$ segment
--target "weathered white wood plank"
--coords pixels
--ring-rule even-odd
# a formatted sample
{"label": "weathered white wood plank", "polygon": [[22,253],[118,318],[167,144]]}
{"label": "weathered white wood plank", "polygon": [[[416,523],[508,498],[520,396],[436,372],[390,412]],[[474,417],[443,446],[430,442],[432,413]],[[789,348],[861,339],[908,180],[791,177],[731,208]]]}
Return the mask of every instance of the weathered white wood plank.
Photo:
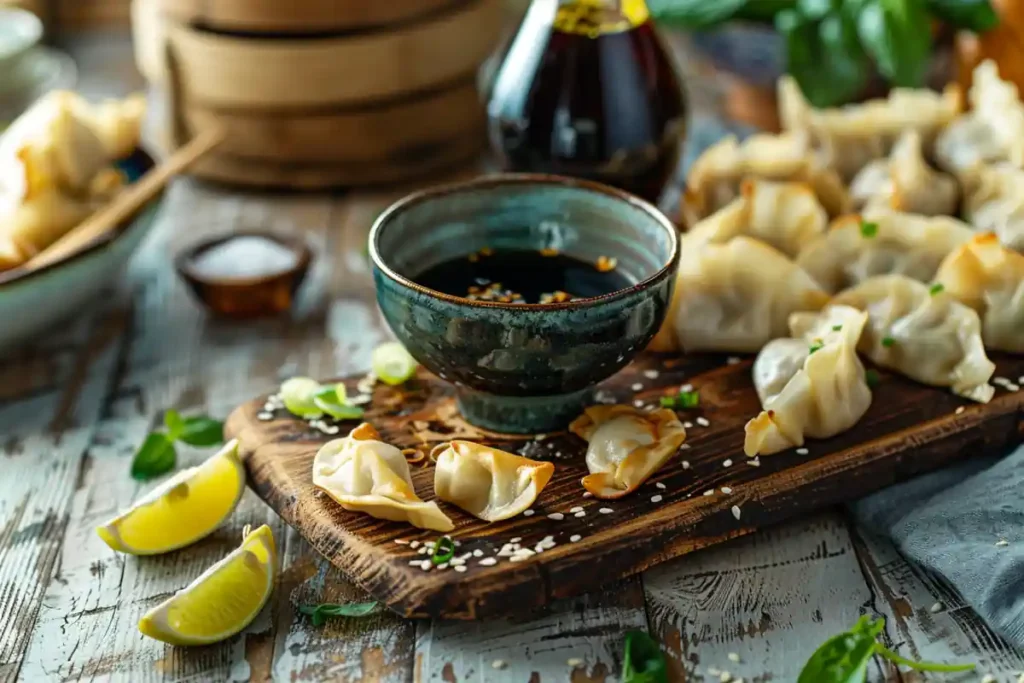
{"label": "weathered white wood plank", "polygon": [[[646,572],[642,577],[653,631],[661,641],[676,680],[703,682],[719,681],[720,670],[749,682],[794,681],[808,658],[825,639],[850,627],[862,613],[873,613],[871,593],[862,575],[845,521],[839,514],[829,513],[810,519],[763,530],[756,534],[675,560]],[[882,676],[879,662],[872,666],[873,677]],[[731,661],[730,653],[739,656],[740,662]]]}
{"label": "weathered white wood plank", "polygon": [[999,682],[1016,683],[1024,668],[1024,655],[992,631],[943,578],[904,558],[890,541],[856,528],[853,534],[854,544],[878,610],[886,617],[888,646],[902,655],[913,659],[944,662],[977,663],[979,673],[952,677],[947,680],[975,680],[986,674],[992,674]]}

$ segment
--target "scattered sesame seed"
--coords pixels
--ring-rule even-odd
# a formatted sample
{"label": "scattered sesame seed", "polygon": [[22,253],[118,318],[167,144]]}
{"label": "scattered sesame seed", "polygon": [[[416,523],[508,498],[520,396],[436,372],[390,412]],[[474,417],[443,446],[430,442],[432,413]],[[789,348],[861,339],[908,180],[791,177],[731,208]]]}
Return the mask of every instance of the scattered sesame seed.
{"label": "scattered sesame seed", "polygon": [[457,572],[458,572],[462,573],[467,571],[468,569],[466,566],[462,565],[457,565],[452,568]]}
{"label": "scattered sesame seed", "polygon": [[1008,378],[1000,376],[991,378],[991,384],[1002,385],[1010,384],[1012,382]]}
{"label": "scattered sesame seed", "polygon": [[723,461],[722,465],[727,468],[732,466],[733,462],[731,459],[725,459],[727,460]]}
{"label": "scattered sesame seed", "polygon": [[534,515],[535,511],[531,509],[527,509],[522,513],[524,517],[529,517]]}
{"label": "scattered sesame seed", "polygon": [[437,565],[437,569],[442,570],[447,569],[449,566],[449,562],[445,562]]}
{"label": "scattered sesame seed", "polygon": [[[649,369],[642,372],[644,376],[649,379],[655,379],[659,376],[659,372],[654,369]],[[1024,378],[1022,378],[1021,381],[1024,382]]]}
{"label": "scattered sesame seed", "polygon": [[479,564],[483,566],[492,566],[497,563],[497,559],[493,557],[489,557],[481,560]]}
{"label": "scattered sesame seed", "polygon": [[721,673],[719,669],[713,667],[709,667],[707,671],[708,675],[717,677]]}
{"label": "scattered sesame seed", "polygon": [[694,389],[693,385],[689,383],[685,384],[680,387],[679,393],[685,393],[692,392]]}
{"label": "scattered sesame seed", "polygon": [[686,470],[690,469],[690,465],[689,461],[683,459],[682,463],[682,467],[685,471]]}
{"label": "scattered sesame seed", "polygon": [[635,391],[639,391],[643,390],[644,386],[643,384],[638,382],[631,385],[631,390]]}
{"label": "scattered sesame seed", "polygon": [[573,534],[575,535],[570,536],[569,540],[573,543],[577,542],[581,540],[582,536],[577,534]]}
{"label": "scattered sesame seed", "polygon": [[409,544],[409,541],[405,539],[394,539],[394,543],[398,544],[405,545]]}
{"label": "scattered sesame seed", "polygon": [[706,427],[710,426],[710,422],[705,418],[702,415],[701,417],[697,417],[695,421],[699,426]]}
{"label": "scattered sesame seed", "polygon": [[713,496],[715,492],[714,489],[710,489],[705,491],[703,495],[706,496]]}
{"label": "scattered sesame seed", "polygon": [[472,556],[477,558],[482,557],[484,553],[481,549],[476,549],[472,551]]}
{"label": "scattered sesame seed", "polygon": [[729,683],[732,679],[730,672],[726,671],[722,671],[719,676],[720,683]]}
{"label": "scattered sesame seed", "polygon": [[492,668],[499,670],[505,669],[507,666],[506,661],[498,659],[492,662]]}
{"label": "scattered sesame seed", "polygon": [[991,674],[986,674],[981,678],[981,683],[997,683],[997,680],[995,676]]}
{"label": "scattered sesame seed", "polygon": [[422,562],[421,560],[412,560],[408,562],[410,566],[421,566]]}
{"label": "scattered sesame seed", "polygon": [[936,602],[931,606],[930,611],[931,613],[935,614],[940,612],[944,610],[944,605],[940,602]]}
{"label": "scattered sesame seed", "polygon": [[739,506],[735,505],[731,508],[732,513],[735,518],[735,519],[739,520],[741,516],[741,510]]}
{"label": "scattered sesame seed", "polygon": [[736,365],[742,362],[742,360],[738,357],[731,357],[727,358],[727,364],[730,365]]}
{"label": "scattered sesame seed", "polygon": [[574,668],[582,666],[585,662],[581,659],[577,658],[571,658],[567,660],[567,665]]}
{"label": "scattered sesame seed", "polygon": [[661,482],[656,482],[655,485],[658,489],[664,490],[667,488],[665,484]]}
{"label": "scattered sesame seed", "polygon": [[575,506],[571,508],[570,508],[569,512],[572,513],[577,513],[583,511],[583,507],[581,506]]}
{"label": "scattered sesame seed", "polygon": [[1021,387],[1015,383],[1009,383],[1003,386],[1007,391],[1015,392],[1019,391]]}
{"label": "scattered sesame seed", "polygon": [[603,507],[599,509],[599,513],[604,514],[609,514],[613,513],[613,509],[605,507]]}
{"label": "scattered sesame seed", "polygon": [[582,518],[586,516],[586,512],[585,511],[581,511],[574,514],[575,519],[576,518]]}
{"label": "scattered sesame seed", "polygon": [[261,412],[257,414],[257,419],[261,421],[268,421],[273,420],[274,416],[271,412]]}
{"label": "scattered sesame seed", "polygon": [[955,411],[955,414],[959,415],[965,412],[965,406],[958,406]]}
{"label": "scattered sesame seed", "polygon": [[420,546],[422,547],[418,548],[417,552],[422,555],[430,553],[431,551],[430,549],[424,546]]}
{"label": "scattered sesame seed", "polygon": [[644,401],[639,399],[637,399],[633,401],[633,403],[634,407],[638,408],[642,408],[644,405]]}
{"label": "scattered sesame seed", "polygon": [[663,497],[660,495],[655,495],[650,498],[652,503],[657,503],[662,501]]}
{"label": "scattered sesame seed", "polygon": [[724,486],[720,489],[723,494],[731,494],[732,492],[732,488],[727,486]]}
{"label": "scattered sesame seed", "polygon": [[423,560],[420,564],[420,568],[425,571],[429,571],[432,567],[433,564],[431,560]]}
{"label": "scattered sesame seed", "polygon": [[542,441],[546,439],[548,435],[546,434],[537,434],[534,438],[535,441]]}
{"label": "scattered sesame seed", "polygon": [[583,495],[584,498],[588,498],[592,497],[593,494],[591,492],[587,491],[588,492],[584,492]]}
{"label": "scattered sesame seed", "polygon": [[451,566],[456,568],[465,564],[465,560],[461,558],[454,558],[449,561],[449,563]]}
{"label": "scattered sesame seed", "polygon": [[995,545],[998,547],[1004,547],[1009,545],[1009,542],[1004,539],[1000,539],[1002,540],[997,541]]}
{"label": "scattered sesame seed", "polygon": [[760,462],[759,457],[755,456],[754,458],[748,460],[747,463],[748,465],[756,467],[759,467],[761,463]]}
{"label": "scattered sesame seed", "polygon": [[683,423],[684,428],[687,429],[692,429],[694,425],[693,424],[692,422],[687,421]]}
{"label": "scattered sesame seed", "polygon": [[423,544],[427,547],[432,549],[436,546],[436,542],[432,541],[427,541]]}
{"label": "scattered sesame seed", "polygon": [[527,549],[522,549],[522,552],[517,553],[510,558],[510,562],[519,562],[527,560],[535,554],[533,550]]}
{"label": "scattered sesame seed", "polygon": [[690,444],[687,444],[685,443],[680,446],[680,450],[687,450],[691,448]]}
{"label": "scattered sesame seed", "polygon": [[735,663],[739,663],[740,661],[740,657],[737,653],[733,652],[729,652],[727,656],[730,661]]}
{"label": "scattered sesame seed", "polygon": [[510,543],[514,544],[518,543],[522,541],[522,537],[512,537],[514,538],[510,539]]}
{"label": "scattered sesame seed", "polygon": [[809,450],[806,448],[798,448],[797,450],[796,448],[796,453],[800,455],[805,455],[809,454]]}
{"label": "scattered sesame seed", "polygon": [[420,542],[416,540],[412,540],[409,544],[411,548],[415,548],[419,546]]}
{"label": "scattered sesame seed", "polygon": [[552,513],[546,516],[550,519],[556,521],[560,521],[564,519],[564,515],[561,513],[559,513],[555,512],[557,513]]}

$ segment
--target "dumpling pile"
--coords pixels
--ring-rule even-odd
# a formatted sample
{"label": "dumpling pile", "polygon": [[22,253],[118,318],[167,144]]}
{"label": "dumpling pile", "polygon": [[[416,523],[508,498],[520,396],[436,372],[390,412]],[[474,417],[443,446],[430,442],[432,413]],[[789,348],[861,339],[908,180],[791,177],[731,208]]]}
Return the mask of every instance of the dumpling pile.
{"label": "dumpling pile", "polygon": [[138,144],[146,103],[141,96],[92,106],[72,92],[56,91],[42,98],[14,122],[0,139],[0,271],[19,266],[49,246],[116,194],[124,184],[124,177],[113,165],[116,160],[130,155]]}
{"label": "dumpling pile", "polygon": [[959,199],[959,185],[954,177],[932,168],[925,158],[920,134],[914,130],[908,130],[897,141],[888,157],[872,161],[862,168],[851,181],[850,192],[854,209],[859,211],[868,208],[885,208],[901,212],[934,216],[955,214]]}

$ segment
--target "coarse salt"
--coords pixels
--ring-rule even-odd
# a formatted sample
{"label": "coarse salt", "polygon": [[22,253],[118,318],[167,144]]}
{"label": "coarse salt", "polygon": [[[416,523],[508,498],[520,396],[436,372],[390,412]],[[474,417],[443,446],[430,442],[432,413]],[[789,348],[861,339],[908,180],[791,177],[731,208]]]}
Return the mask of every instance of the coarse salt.
{"label": "coarse salt", "polygon": [[588,492],[584,492],[583,495],[584,498],[588,498],[592,497],[593,494],[591,492],[587,491]]}
{"label": "coarse salt", "polygon": [[715,492],[714,489],[710,489],[705,491],[703,495],[706,496],[713,496]]}
{"label": "coarse salt", "polygon": [[[652,369],[648,369],[643,372],[644,376],[649,379],[656,379],[659,375],[659,371]],[[1024,378],[1022,378],[1021,382],[1024,382]]]}
{"label": "coarse salt", "polygon": [[740,661],[740,657],[737,653],[733,652],[729,652],[727,656],[730,661],[735,663],[739,663]]}
{"label": "coarse salt", "polygon": [[692,392],[694,388],[692,384],[688,383],[683,385],[680,388],[679,393],[685,393]]}
{"label": "coarse salt", "polygon": [[761,458],[755,457],[747,461],[747,464],[753,467],[761,467]]}
{"label": "coarse salt", "polygon": [[644,405],[644,401],[639,399],[637,399],[633,401],[633,403],[634,407],[638,408],[642,408]]}
{"label": "coarse salt", "polygon": [[685,471],[686,470],[690,469],[691,466],[689,462],[690,461],[684,460],[682,462],[682,467]]}
{"label": "coarse salt", "polygon": [[692,422],[687,421],[683,423],[684,428],[687,429],[692,429],[694,425],[693,424]]}

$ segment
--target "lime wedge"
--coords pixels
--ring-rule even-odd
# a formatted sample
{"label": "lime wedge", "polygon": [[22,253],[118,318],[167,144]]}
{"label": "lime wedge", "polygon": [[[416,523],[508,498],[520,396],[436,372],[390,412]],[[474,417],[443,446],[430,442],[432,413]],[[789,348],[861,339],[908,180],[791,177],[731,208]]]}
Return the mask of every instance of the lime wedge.
{"label": "lime wedge", "polygon": [[343,384],[332,386],[324,387],[312,398],[316,407],[337,420],[353,420],[363,417],[364,411],[361,407],[346,404],[346,392]]}
{"label": "lime wedge", "polygon": [[372,369],[379,379],[392,386],[400,385],[413,377],[418,365],[416,361],[402,345],[396,342],[381,344],[374,351],[372,357]]}
{"label": "lime wedge", "polygon": [[322,390],[321,385],[313,379],[305,377],[296,377],[288,380],[283,383],[280,390],[282,400],[287,410],[293,414],[304,419],[311,419],[321,417],[323,413],[322,409],[318,408],[314,400],[316,394]]}

